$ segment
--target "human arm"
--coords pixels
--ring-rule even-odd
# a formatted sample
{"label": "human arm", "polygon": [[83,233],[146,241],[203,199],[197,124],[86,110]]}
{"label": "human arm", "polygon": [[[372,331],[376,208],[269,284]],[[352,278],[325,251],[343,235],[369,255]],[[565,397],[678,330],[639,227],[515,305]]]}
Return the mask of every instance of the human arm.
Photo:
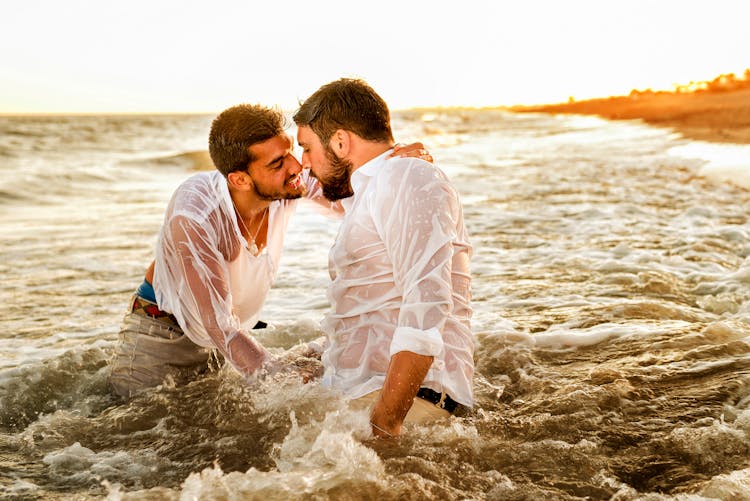
{"label": "human arm", "polygon": [[155,260],[153,260],[147,269],[147,270],[145,274],[145,278],[148,283],[153,284],[154,280],[154,276]]}
{"label": "human arm", "polygon": [[401,431],[401,426],[428,371],[435,357],[420,355],[407,351],[401,351],[391,357],[385,381],[380,396],[371,413],[370,420],[373,427],[373,434],[377,437],[390,437],[399,435]]}
{"label": "human arm", "polygon": [[457,237],[457,223],[460,213],[457,195],[443,176],[421,162],[416,165],[411,161],[399,161],[395,167],[390,167],[390,175],[380,175],[371,212],[393,267],[395,285],[402,299],[398,321],[390,348],[390,361],[383,390],[372,411],[371,420],[375,436],[397,435],[415,396],[431,367],[438,370],[442,368],[444,345],[442,334],[453,303],[452,265],[453,261],[453,244]]}
{"label": "human arm", "polygon": [[274,357],[245,330],[241,328],[240,321],[233,311],[228,269],[218,243],[220,239],[208,225],[201,224],[189,217],[178,215],[171,218],[167,224],[166,233],[161,244],[164,266],[171,268],[167,276],[172,277],[172,285],[177,301],[172,301],[173,311],[183,329],[194,341],[201,340],[203,345],[207,339],[241,374],[250,375],[265,365],[273,362]]}

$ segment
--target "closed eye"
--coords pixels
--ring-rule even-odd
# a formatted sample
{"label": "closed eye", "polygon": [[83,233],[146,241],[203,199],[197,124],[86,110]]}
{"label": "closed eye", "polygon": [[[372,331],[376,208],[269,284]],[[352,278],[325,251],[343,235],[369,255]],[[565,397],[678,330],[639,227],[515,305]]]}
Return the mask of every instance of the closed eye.
{"label": "closed eye", "polygon": [[285,154],[285,155],[278,157],[267,164],[267,167],[273,170],[277,170],[281,168],[283,165],[286,158],[289,154],[289,153]]}

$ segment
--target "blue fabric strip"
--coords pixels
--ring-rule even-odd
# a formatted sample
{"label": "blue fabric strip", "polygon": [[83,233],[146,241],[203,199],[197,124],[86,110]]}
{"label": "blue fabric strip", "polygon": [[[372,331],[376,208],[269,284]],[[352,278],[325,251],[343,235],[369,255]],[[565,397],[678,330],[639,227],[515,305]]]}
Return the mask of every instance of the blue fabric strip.
{"label": "blue fabric strip", "polygon": [[144,299],[153,303],[156,303],[155,291],[150,283],[146,280],[141,284],[136,291],[136,295]]}

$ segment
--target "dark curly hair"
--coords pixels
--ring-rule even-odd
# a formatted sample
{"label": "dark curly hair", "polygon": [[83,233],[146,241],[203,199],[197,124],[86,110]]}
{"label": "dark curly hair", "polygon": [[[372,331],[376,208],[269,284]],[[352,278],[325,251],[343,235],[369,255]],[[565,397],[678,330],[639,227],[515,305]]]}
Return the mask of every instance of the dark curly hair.
{"label": "dark curly hair", "polygon": [[209,152],[212,160],[217,169],[226,177],[231,172],[246,170],[254,159],[249,149],[252,145],[265,141],[282,133],[286,127],[286,119],[280,111],[259,105],[241,104],[229,108],[223,111],[213,120],[209,136]]}

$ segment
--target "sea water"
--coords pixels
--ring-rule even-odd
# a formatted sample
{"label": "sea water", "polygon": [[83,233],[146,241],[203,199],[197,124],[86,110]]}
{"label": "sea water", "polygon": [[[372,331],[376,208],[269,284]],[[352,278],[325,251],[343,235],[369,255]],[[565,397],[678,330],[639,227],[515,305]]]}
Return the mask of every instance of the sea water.
{"label": "sea water", "polygon": [[[474,409],[435,425],[407,427],[399,440],[372,440],[365,414],[354,412],[336,395],[317,385],[282,376],[248,385],[229,367],[183,386],[166,383],[125,403],[110,394],[105,379],[125,306],[151,260],[166,202],[205,148],[211,116],[0,117],[0,354],[0,499],[608,499],[750,499],[750,193],[748,148],[693,143],[670,131],[632,122],[608,122],[589,117],[512,114],[496,110],[442,110],[430,113],[400,112],[393,119],[398,141],[422,140],[459,190],[475,252],[472,262],[477,404]],[[278,276],[261,317],[271,325],[257,337],[277,353],[320,335],[319,322],[326,310],[327,254],[338,226],[303,204],[290,227]],[[711,168],[731,156],[730,178]]]}

